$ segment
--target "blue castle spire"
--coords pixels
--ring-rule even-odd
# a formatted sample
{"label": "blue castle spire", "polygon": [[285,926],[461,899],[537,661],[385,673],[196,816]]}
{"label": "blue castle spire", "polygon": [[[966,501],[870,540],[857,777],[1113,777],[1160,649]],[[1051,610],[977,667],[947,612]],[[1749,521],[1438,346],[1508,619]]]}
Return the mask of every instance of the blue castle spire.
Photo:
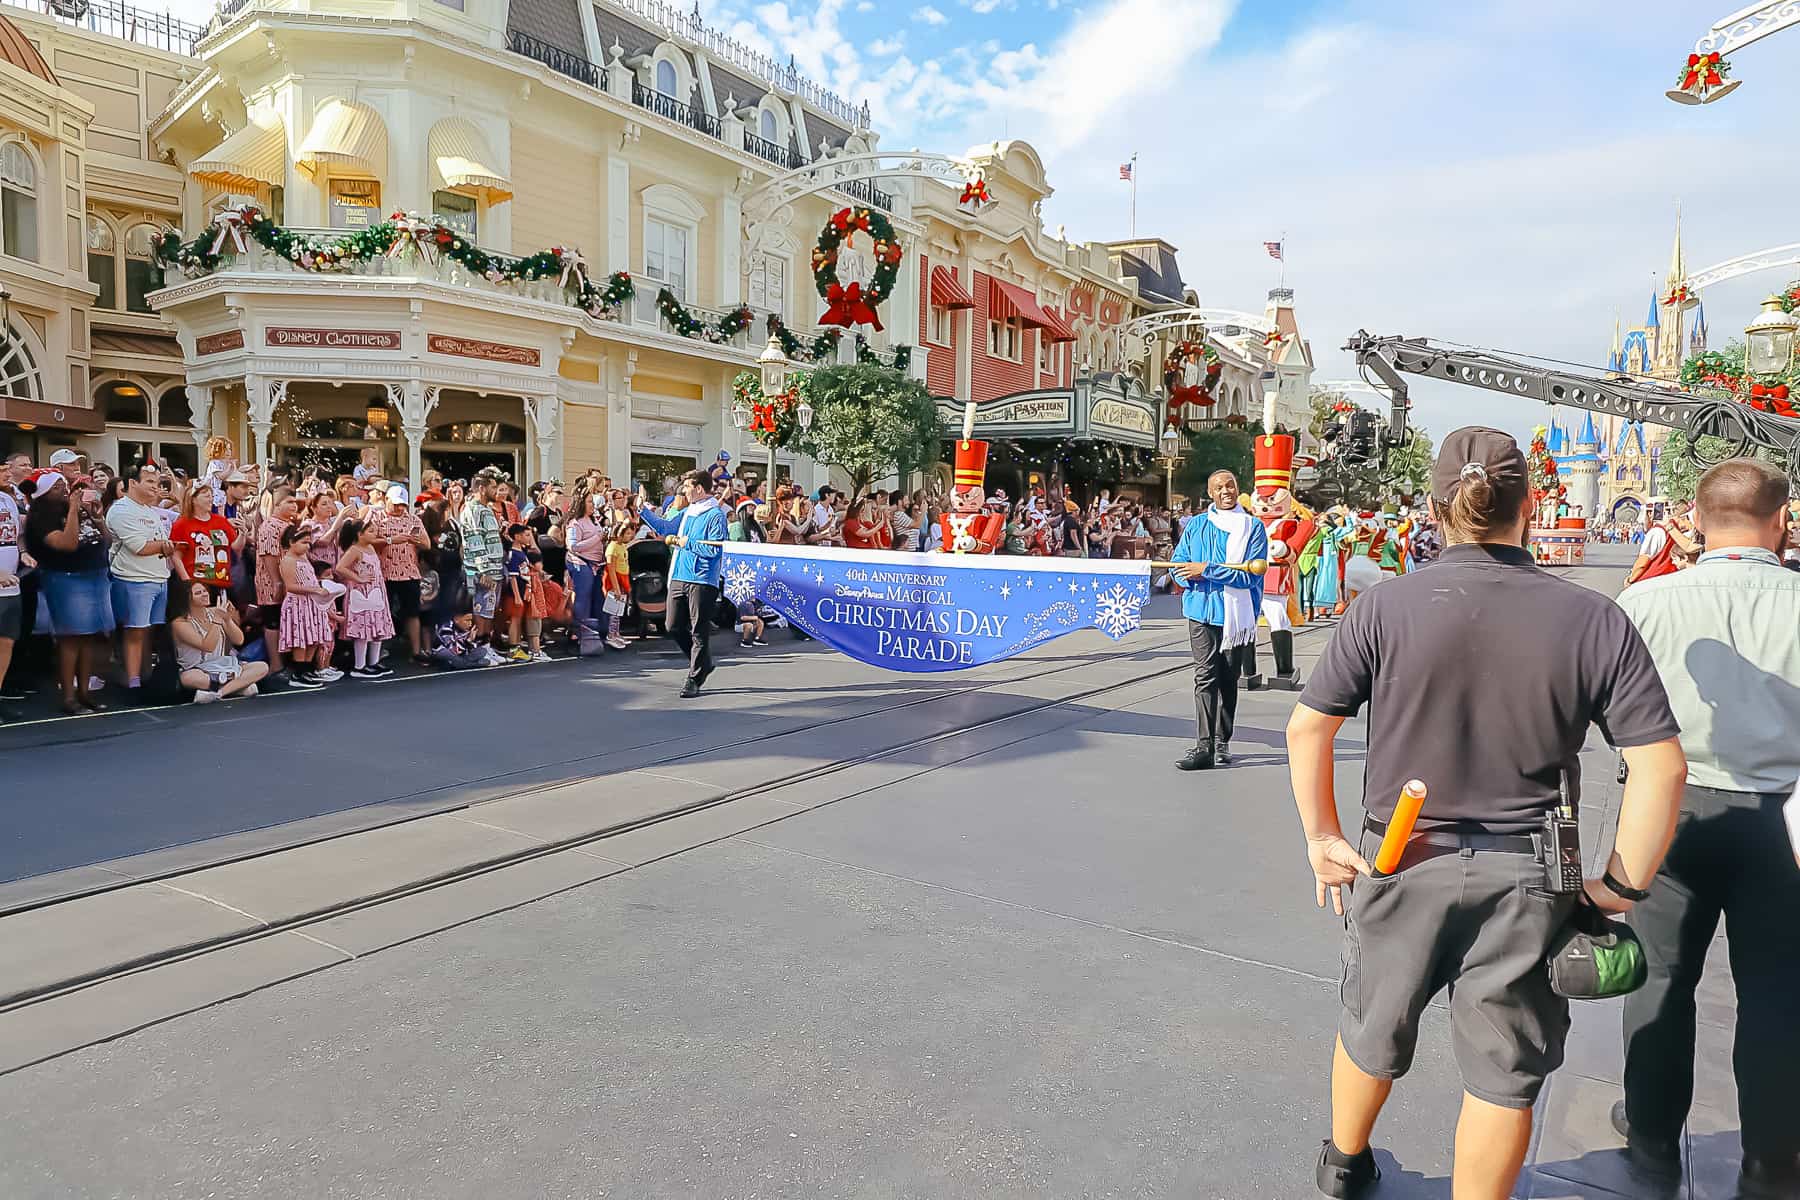
{"label": "blue castle spire", "polygon": [[1584,421],[1575,441],[1576,447],[1589,446],[1598,448],[1601,440],[1593,420],[1592,412],[1587,412],[1584,416]]}
{"label": "blue castle spire", "polygon": [[1659,299],[1654,291],[1650,299],[1648,316],[1645,323],[1645,329],[1660,329],[1660,317],[1659,312],[1660,308]]}

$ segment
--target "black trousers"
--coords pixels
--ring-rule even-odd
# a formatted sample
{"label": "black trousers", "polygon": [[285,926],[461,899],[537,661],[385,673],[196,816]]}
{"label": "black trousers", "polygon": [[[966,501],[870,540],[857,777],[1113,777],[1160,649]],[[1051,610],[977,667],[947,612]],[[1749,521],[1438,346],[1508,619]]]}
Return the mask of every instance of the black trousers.
{"label": "black trousers", "polygon": [[1780,812],[1787,795],[1722,791],[1688,784],[1674,841],[1649,896],[1625,918],[1643,941],[1649,970],[1647,985],[1626,998],[1624,1012],[1625,1064],[1624,1083],[1629,1125],[1650,1137],[1670,1140],[1679,1136],[1693,1099],[1697,990],[1709,946],[1723,915],[1738,1006],[1733,1059],[1745,1156],[1778,1157],[1800,1154],[1800,1110],[1792,1091],[1800,1066],[1800,1024],[1792,1011],[1800,990],[1800,954],[1795,951],[1795,921],[1800,912],[1800,876]]}
{"label": "black trousers", "polygon": [[1197,720],[1197,744],[1204,745],[1210,741],[1229,742],[1233,733],[1242,656],[1241,648],[1225,648],[1223,626],[1189,621],[1190,648],[1195,666],[1195,704]]}
{"label": "black trousers", "polygon": [[668,601],[668,630],[690,662],[687,679],[697,683],[702,675],[710,672],[713,666],[710,645],[713,610],[719,594],[718,587],[687,581],[673,581],[669,584]]}

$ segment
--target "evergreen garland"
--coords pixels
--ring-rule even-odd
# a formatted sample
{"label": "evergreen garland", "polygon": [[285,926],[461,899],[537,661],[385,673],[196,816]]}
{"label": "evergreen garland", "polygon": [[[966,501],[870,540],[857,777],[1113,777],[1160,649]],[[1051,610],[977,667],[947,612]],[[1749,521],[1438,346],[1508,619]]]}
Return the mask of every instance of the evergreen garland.
{"label": "evergreen garland", "polygon": [[912,347],[904,344],[895,346],[890,356],[885,358],[868,344],[867,339],[859,334],[856,343],[856,356],[858,364],[888,367],[903,374],[907,373],[910,363]]}
{"label": "evergreen garland", "polygon": [[826,362],[834,357],[842,337],[842,331],[838,329],[827,330],[814,337],[808,344],[804,342],[776,317],[774,327],[774,335],[784,354],[790,361],[819,363]]}
{"label": "evergreen garland", "polygon": [[684,337],[701,339],[715,344],[723,344],[750,326],[754,315],[747,306],[740,306],[723,315],[716,325],[708,322],[689,311],[667,287],[659,290],[657,297],[658,310],[674,332]]}
{"label": "evergreen garland", "polygon": [[558,278],[571,297],[571,303],[596,317],[615,315],[635,293],[630,274],[616,271],[600,286],[590,280],[578,251],[557,246],[520,258],[489,254],[446,225],[396,211],[380,224],[327,239],[301,233],[277,224],[253,204],[220,214],[214,229],[186,241],[174,230],[153,239],[153,257],[191,276],[210,274],[237,255],[239,245],[233,230],[301,269],[318,273],[338,271],[370,260],[410,253],[429,260],[441,256],[496,284]]}

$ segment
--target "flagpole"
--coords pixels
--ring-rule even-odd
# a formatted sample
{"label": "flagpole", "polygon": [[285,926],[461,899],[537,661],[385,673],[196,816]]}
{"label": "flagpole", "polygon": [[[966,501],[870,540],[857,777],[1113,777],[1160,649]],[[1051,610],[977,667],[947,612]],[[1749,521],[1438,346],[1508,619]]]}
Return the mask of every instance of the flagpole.
{"label": "flagpole", "polygon": [[1137,169],[1138,155],[1135,151],[1132,157],[1130,216],[1130,237],[1134,242],[1136,237],[1135,226],[1136,193],[1137,189]]}
{"label": "flagpole", "polygon": [[1285,290],[1285,263],[1288,240],[1287,232],[1284,230],[1281,235],[1280,278],[1279,286]]}

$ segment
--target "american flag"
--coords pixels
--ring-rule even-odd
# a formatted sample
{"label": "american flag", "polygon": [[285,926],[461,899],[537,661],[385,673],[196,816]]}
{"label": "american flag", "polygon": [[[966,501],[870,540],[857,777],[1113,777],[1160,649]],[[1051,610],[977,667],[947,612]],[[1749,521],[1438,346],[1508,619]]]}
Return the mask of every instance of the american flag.
{"label": "american flag", "polygon": [[1134,164],[1130,162],[1120,164],[1118,177],[1122,180],[1131,180],[1133,177]]}
{"label": "american flag", "polygon": [[1284,261],[1283,246],[1281,241],[1264,241],[1265,249],[1269,256],[1275,259]]}

